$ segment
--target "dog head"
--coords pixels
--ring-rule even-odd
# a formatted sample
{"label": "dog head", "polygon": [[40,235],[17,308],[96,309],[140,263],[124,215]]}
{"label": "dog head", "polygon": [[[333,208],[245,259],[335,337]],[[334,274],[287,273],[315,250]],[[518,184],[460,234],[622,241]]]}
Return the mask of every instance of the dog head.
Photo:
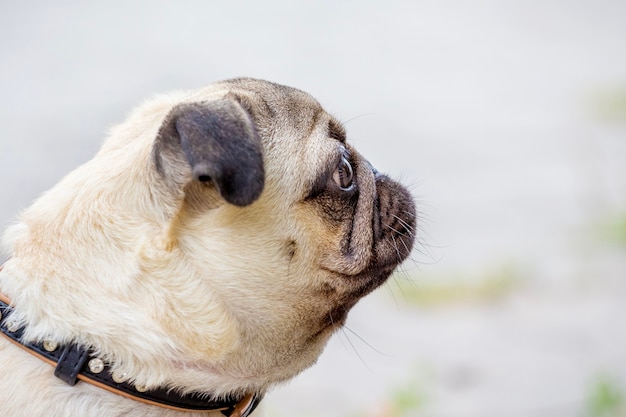
{"label": "dog head", "polygon": [[329,336],[344,323],[348,311],[361,298],[383,283],[411,251],[416,219],[413,201],[405,187],[379,173],[347,142],[344,127],[305,92],[259,80],[239,79],[214,84],[195,92],[161,97],[139,108],[125,123],[115,128],[95,158],[66,177],[22,215],[21,223],[11,228],[6,236],[12,255],[3,272],[0,287],[14,299],[29,326],[26,337],[39,338],[52,334],[63,340],[77,339],[98,349],[114,364],[146,386],[167,384],[181,389],[222,392],[264,390],[270,385],[290,378],[315,362]]}

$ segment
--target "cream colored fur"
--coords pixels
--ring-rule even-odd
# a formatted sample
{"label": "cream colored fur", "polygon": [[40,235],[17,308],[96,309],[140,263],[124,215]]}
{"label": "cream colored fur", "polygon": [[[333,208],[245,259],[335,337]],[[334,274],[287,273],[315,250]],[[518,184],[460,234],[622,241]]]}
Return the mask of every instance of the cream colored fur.
{"label": "cream colored fur", "polygon": [[[4,247],[10,258],[0,273],[0,291],[10,297],[22,322],[27,325],[27,340],[53,339],[63,342],[74,340],[96,348],[114,367],[132,375],[132,381],[151,387],[165,385],[184,391],[209,391],[219,394],[256,391],[263,392],[314,363],[335,326],[324,327],[320,323],[349,287],[336,279],[342,268],[350,275],[363,270],[363,261],[355,270],[335,252],[336,242],[345,232],[329,227],[308,204],[301,204],[312,181],[342,145],[328,137],[327,127],[331,117],[309,96],[294,89],[286,93],[260,81],[246,80],[235,83],[218,83],[198,91],[157,97],[136,109],[125,122],[113,129],[97,156],[74,171],[36,201],[4,235]],[[256,121],[263,144],[265,187],[261,197],[249,206],[239,207],[223,202],[217,190],[193,182],[190,172],[179,172],[186,184],[179,190],[170,190],[154,168],[153,143],[167,114],[179,103],[219,100],[233,91],[255,103],[260,99],[268,102],[276,117]],[[175,412],[122,398],[81,382],[72,388],[53,377],[51,367],[0,338],[0,415],[9,417],[70,416],[187,416],[208,414]],[[361,170],[363,217],[369,220],[374,192],[373,177],[362,164]],[[358,233],[364,247],[373,246],[369,224]],[[367,258],[372,254],[366,250],[359,256]],[[328,286],[336,296],[328,296]],[[281,107],[284,100],[292,107]]]}

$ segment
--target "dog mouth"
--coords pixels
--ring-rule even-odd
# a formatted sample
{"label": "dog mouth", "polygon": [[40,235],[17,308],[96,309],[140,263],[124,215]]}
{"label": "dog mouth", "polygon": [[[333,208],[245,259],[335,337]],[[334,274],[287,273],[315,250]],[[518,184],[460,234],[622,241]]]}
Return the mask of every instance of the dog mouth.
{"label": "dog mouth", "polygon": [[383,175],[378,175],[376,179],[376,186],[377,194],[373,209],[372,219],[374,255],[380,258],[379,265],[390,264],[398,264],[405,260],[411,252],[414,241],[414,232],[416,224],[416,209],[412,198],[407,189],[396,182]]}
{"label": "dog mouth", "polygon": [[357,283],[352,297],[362,297],[385,282],[399,264],[409,257],[414,244],[416,223],[416,208],[412,197],[406,188],[400,184],[383,175],[376,174],[376,195],[372,210],[372,235],[371,256],[368,264],[364,270],[354,276],[348,276],[347,279]]}
{"label": "dog mouth", "polygon": [[[358,301],[386,282],[398,265],[408,258],[412,250],[415,236],[416,218],[416,207],[410,194],[405,187],[383,175],[376,174],[376,196],[373,202],[371,226],[372,230],[371,254],[367,265],[359,272],[355,274],[350,274],[337,270],[325,269],[333,275],[333,283],[328,285],[325,292],[328,297],[333,300],[333,304],[321,319],[321,329],[318,334],[322,334],[325,330],[338,328],[345,323],[348,313]],[[353,234],[360,231],[352,230]]]}

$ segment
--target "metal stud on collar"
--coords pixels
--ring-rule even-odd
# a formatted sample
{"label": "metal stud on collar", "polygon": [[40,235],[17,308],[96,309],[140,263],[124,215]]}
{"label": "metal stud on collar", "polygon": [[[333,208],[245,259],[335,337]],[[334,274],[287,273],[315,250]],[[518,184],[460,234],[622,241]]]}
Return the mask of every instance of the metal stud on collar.
{"label": "metal stud on collar", "polygon": [[99,358],[92,358],[88,363],[89,370],[95,374],[97,374],[103,371],[105,366],[103,360]]}
{"label": "metal stud on collar", "polygon": [[135,385],[128,382],[131,378],[124,372],[118,369],[112,372],[102,358],[92,355],[88,347],[78,344],[70,344],[64,345],[53,339],[45,339],[34,342],[24,342],[22,337],[24,330],[19,319],[11,317],[12,311],[10,299],[0,292],[0,337],[4,337],[36,356],[54,366],[54,375],[70,385],[76,384],[79,380],[96,385],[113,393],[145,403],[170,409],[184,411],[221,411],[225,416],[234,417],[247,417],[262,398],[262,394],[252,393],[243,397],[235,396],[224,398],[213,398],[211,393],[195,393],[180,394],[164,387],[157,387],[140,384]]}
{"label": "metal stud on collar", "polygon": [[58,344],[56,341],[50,340],[44,340],[43,343],[43,348],[48,352],[53,352],[58,348]]}
{"label": "metal stud on collar", "polygon": [[112,372],[111,376],[114,382],[120,384],[128,380],[130,378],[129,377],[126,372],[124,372],[120,370],[116,370]]}
{"label": "metal stud on collar", "polygon": [[8,320],[5,324],[6,329],[10,332],[15,332],[19,329],[19,325],[17,321],[15,320]]}

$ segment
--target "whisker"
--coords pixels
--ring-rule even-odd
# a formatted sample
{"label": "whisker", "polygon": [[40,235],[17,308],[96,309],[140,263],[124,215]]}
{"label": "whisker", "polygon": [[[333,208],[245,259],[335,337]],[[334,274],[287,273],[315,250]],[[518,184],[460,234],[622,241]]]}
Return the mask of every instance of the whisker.
{"label": "whisker", "polygon": [[400,222],[401,225],[404,226],[407,231],[407,232],[412,238],[413,234],[413,226],[409,225],[407,222],[397,215],[393,214],[392,215],[393,217]]}
{"label": "whisker", "polygon": [[384,286],[390,294],[394,302],[395,307],[396,305],[396,310],[400,311],[400,306],[399,304],[396,296],[391,285],[384,285]]}
{"label": "whisker", "polygon": [[349,331],[360,340],[367,346],[376,352],[384,356],[389,357],[391,356],[374,347],[374,346],[366,341],[366,340],[353,330],[349,328],[350,327],[344,325],[345,330]]}
{"label": "whisker", "polygon": [[341,125],[344,127],[349,123],[353,121],[363,117],[375,115],[377,113],[370,112],[368,113],[364,113],[350,118],[345,121],[340,121]]}
{"label": "whisker", "polygon": [[401,233],[396,229],[390,225],[383,223],[384,226],[393,231],[397,233],[395,234],[401,235]]}
{"label": "whisker", "polygon": [[395,238],[392,234],[391,236],[394,248],[395,249],[398,261],[400,261],[402,260],[402,256],[401,254]]}
{"label": "whisker", "polygon": [[[399,272],[395,274],[394,278],[399,281],[400,279],[401,281],[406,282],[414,288],[418,288],[417,287],[412,275],[407,272],[409,271],[397,271]],[[404,292],[400,283],[396,283],[400,288],[401,292],[405,293]]]}
{"label": "whisker", "polygon": [[[400,250],[394,235],[392,234],[391,236],[396,253],[398,257],[398,260],[402,260],[404,257],[401,255]],[[406,256],[410,255],[411,252],[408,247],[406,243],[403,239],[400,239],[400,241],[404,247],[406,255]],[[384,226],[400,235],[401,235],[401,233],[391,226],[383,223]]]}
{"label": "whisker", "polygon": [[346,339],[357,356],[362,364],[371,372],[373,372],[373,371],[368,365],[364,359],[358,351],[355,346],[350,339],[349,335],[345,332],[346,329],[344,325],[342,328],[341,326],[342,332],[346,337]]}
{"label": "whisker", "polygon": [[409,257],[410,257],[411,253],[411,249],[408,246],[404,239],[400,239],[400,241],[402,244],[405,250],[406,256]]}
{"label": "whisker", "polygon": [[[396,278],[395,283],[397,287],[400,291],[405,301],[408,300],[408,297],[403,288]],[[407,280],[409,281],[414,288],[415,284],[411,278],[407,275],[406,281]]]}

